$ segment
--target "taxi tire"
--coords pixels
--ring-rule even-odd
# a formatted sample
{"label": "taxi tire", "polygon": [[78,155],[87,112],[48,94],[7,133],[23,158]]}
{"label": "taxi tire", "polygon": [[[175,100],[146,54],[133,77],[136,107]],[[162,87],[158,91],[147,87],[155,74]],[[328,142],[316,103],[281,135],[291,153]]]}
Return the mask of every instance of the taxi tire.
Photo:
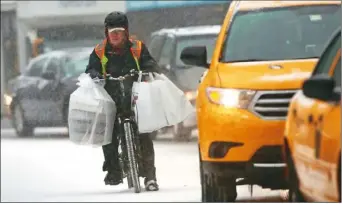
{"label": "taxi tire", "polygon": [[199,153],[199,162],[200,170],[201,192],[201,198],[202,202],[233,202],[236,200],[237,196],[236,181],[234,178],[224,179],[225,183],[218,183],[223,179],[216,176],[213,174],[207,175],[209,174],[204,174],[203,166],[200,154],[200,150]]}
{"label": "taxi tire", "polygon": [[299,189],[299,183],[297,175],[292,158],[290,154],[287,154],[287,161],[289,173],[289,202],[306,202],[302,194]]}
{"label": "taxi tire", "polygon": [[[340,185],[338,185],[339,195],[339,202],[340,202],[342,201],[341,196],[341,156],[339,158],[338,173],[337,171],[338,177],[338,182],[336,182]],[[341,151],[340,154],[341,155]]]}
{"label": "taxi tire", "polygon": [[227,182],[219,184],[219,181],[222,179],[212,174],[210,175],[204,175],[202,182],[202,202],[235,202],[237,197],[236,184],[235,179],[229,178],[231,179],[223,179]]}

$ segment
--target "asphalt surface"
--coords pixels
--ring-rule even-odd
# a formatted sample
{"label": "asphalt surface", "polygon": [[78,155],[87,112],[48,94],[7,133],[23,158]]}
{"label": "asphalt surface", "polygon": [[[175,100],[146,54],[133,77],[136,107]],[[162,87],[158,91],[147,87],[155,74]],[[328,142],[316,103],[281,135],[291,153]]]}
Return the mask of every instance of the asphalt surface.
{"label": "asphalt surface", "polygon": [[[6,121],[1,121],[1,202],[200,202],[200,188],[197,146],[196,142],[176,142],[172,141],[171,135],[162,135],[155,142],[156,162],[158,181],[161,190],[157,192],[143,192],[136,195],[133,190],[129,190],[126,183],[118,186],[105,186],[103,180],[105,174],[102,170],[103,157],[101,148],[96,148],[74,144],[67,139],[65,128],[37,128],[35,137],[18,138],[10,127]],[[272,191],[255,186],[252,197],[247,186],[238,186],[238,202],[281,202],[279,191]]]}

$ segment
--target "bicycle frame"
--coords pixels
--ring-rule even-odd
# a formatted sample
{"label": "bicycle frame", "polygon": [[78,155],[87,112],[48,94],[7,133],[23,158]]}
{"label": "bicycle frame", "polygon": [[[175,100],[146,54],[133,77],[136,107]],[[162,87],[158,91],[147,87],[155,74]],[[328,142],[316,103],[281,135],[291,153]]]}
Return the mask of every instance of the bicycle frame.
{"label": "bicycle frame", "polygon": [[[118,122],[120,127],[120,131],[117,135],[118,140],[122,153],[118,155],[123,169],[123,173],[127,175],[128,186],[129,188],[134,187],[137,194],[141,191],[139,178],[143,169],[142,157],[140,145],[140,139],[138,135],[138,129],[136,121],[134,112],[136,96],[134,92],[132,92],[131,95],[130,114],[118,114]],[[120,89],[120,102],[124,109],[125,98],[127,97],[125,92],[124,81],[126,78],[126,76],[123,77],[115,78],[110,77],[109,80],[113,79],[114,80],[119,81]],[[131,77],[135,75],[130,74]],[[125,112],[127,110],[122,110]]]}
{"label": "bicycle frame", "polygon": [[[134,116],[135,101],[136,99],[134,95],[134,93],[132,93],[131,106],[131,115],[127,116],[121,116],[121,114],[118,118],[118,120],[120,127],[120,134],[118,134],[119,144],[124,145],[121,147],[125,147],[126,142],[124,137],[123,137],[125,132],[127,128],[125,128],[125,123],[131,123],[129,124],[133,125],[133,131],[136,133],[131,135],[136,136],[133,138],[135,146],[137,152],[138,160],[138,165],[139,169],[141,169],[143,164],[142,165],[141,158],[140,145],[140,141],[138,135],[138,131],[136,122]],[[120,95],[121,104],[124,104],[126,95],[125,93],[125,89],[123,80],[121,80],[119,81],[120,87],[120,91],[121,97]],[[124,141],[124,143],[121,142]]]}
{"label": "bicycle frame", "polygon": [[[138,135],[138,126],[135,117],[134,109],[136,104],[135,101],[137,97],[134,92],[132,92],[131,99],[130,114],[117,114],[118,123],[120,131],[117,135],[118,142],[121,147],[122,154],[119,152],[119,162],[123,169],[124,174],[127,174],[128,186],[129,188],[134,187],[135,189],[135,193],[139,193],[141,190],[139,178],[141,175],[143,168],[142,157],[140,145],[140,139]],[[136,71],[131,70],[129,74],[115,78],[114,78],[109,75],[109,78],[104,80],[107,82],[107,80],[112,81],[110,80],[118,81],[120,86],[120,100],[122,106],[124,106],[126,96],[124,84],[124,80],[129,76],[135,76]],[[142,77],[143,73],[139,71],[139,77]],[[126,112],[126,110],[123,111]]]}

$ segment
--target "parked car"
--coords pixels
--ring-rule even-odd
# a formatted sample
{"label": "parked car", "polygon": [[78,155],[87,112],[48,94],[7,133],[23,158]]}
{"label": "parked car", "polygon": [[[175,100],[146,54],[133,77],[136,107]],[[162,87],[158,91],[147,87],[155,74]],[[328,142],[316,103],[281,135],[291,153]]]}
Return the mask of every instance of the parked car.
{"label": "parked car", "polygon": [[[198,66],[192,66],[186,65],[180,60],[181,51],[188,46],[207,46],[208,50],[207,54],[208,58],[211,58],[214,48],[217,36],[221,26],[217,25],[210,26],[201,26],[174,28],[162,29],[151,34],[151,37],[149,45],[149,50],[151,54],[156,60],[160,66],[163,73],[185,93],[185,95],[192,103],[195,107],[197,88],[201,77],[206,69]],[[197,128],[196,116],[195,113],[182,122],[172,127],[174,137],[177,139],[189,139],[193,129]]]}
{"label": "parked car", "polygon": [[313,73],[310,78],[305,81],[300,91],[295,95],[291,101],[288,114],[285,132],[284,148],[286,155],[289,170],[288,179],[290,186],[290,200],[294,202],[341,202],[341,30],[339,29],[334,35],[317,64]]}
{"label": "parked car", "polygon": [[[299,90],[304,80],[309,78],[327,42],[335,30],[340,26],[341,12],[341,1],[275,1],[271,2],[263,1],[254,2],[250,1],[232,1],[222,26],[211,62],[207,62],[206,47],[189,47],[184,49],[182,53],[183,62],[190,64],[209,68],[208,72],[199,86],[196,104],[199,136],[200,170],[203,202],[230,202],[235,201],[237,194],[237,185],[255,184],[263,188],[276,189],[287,189],[288,185],[285,178],[286,166],[282,152],[285,124],[289,103],[294,94]],[[305,129],[298,129],[299,133]]]}
{"label": "parked car", "polygon": [[26,136],[33,135],[33,131],[35,127],[54,126],[67,126],[69,96],[77,87],[77,77],[85,71],[89,56],[92,50],[91,48],[83,48],[75,50],[53,51],[39,56],[31,60],[27,67],[25,72],[8,83],[11,91],[10,109],[10,115],[12,119],[12,124],[15,129],[18,136]]}

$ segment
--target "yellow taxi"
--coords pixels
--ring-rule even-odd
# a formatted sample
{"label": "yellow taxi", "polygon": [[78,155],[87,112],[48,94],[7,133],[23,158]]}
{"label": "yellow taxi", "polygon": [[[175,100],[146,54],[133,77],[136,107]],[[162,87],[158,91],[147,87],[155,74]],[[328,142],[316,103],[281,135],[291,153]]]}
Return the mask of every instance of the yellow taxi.
{"label": "yellow taxi", "polygon": [[285,143],[284,148],[286,155],[286,160],[289,168],[288,177],[290,186],[289,197],[291,201],[337,202],[341,202],[341,101],[341,30],[339,29],[335,34],[325,50],[316,66],[312,76],[304,82],[302,88],[293,98],[290,104],[286,125],[285,134]]}
{"label": "yellow taxi", "polygon": [[256,184],[264,188],[277,189],[284,189],[288,187],[285,178],[286,164],[283,159],[282,148],[284,137],[285,120],[287,115],[289,103],[294,94],[300,89],[302,82],[310,76],[326,43],[340,24],[341,1],[232,1],[224,20],[216,42],[216,46],[210,64],[206,57],[207,49],[202,46],[188,47],[183,50],[181,58],[185,64],[207,67],[208,71],[199,86],[196,106],[199,135],[200,171],[203,202],[224,202],[235,201],[237,196],[236,185]]}

